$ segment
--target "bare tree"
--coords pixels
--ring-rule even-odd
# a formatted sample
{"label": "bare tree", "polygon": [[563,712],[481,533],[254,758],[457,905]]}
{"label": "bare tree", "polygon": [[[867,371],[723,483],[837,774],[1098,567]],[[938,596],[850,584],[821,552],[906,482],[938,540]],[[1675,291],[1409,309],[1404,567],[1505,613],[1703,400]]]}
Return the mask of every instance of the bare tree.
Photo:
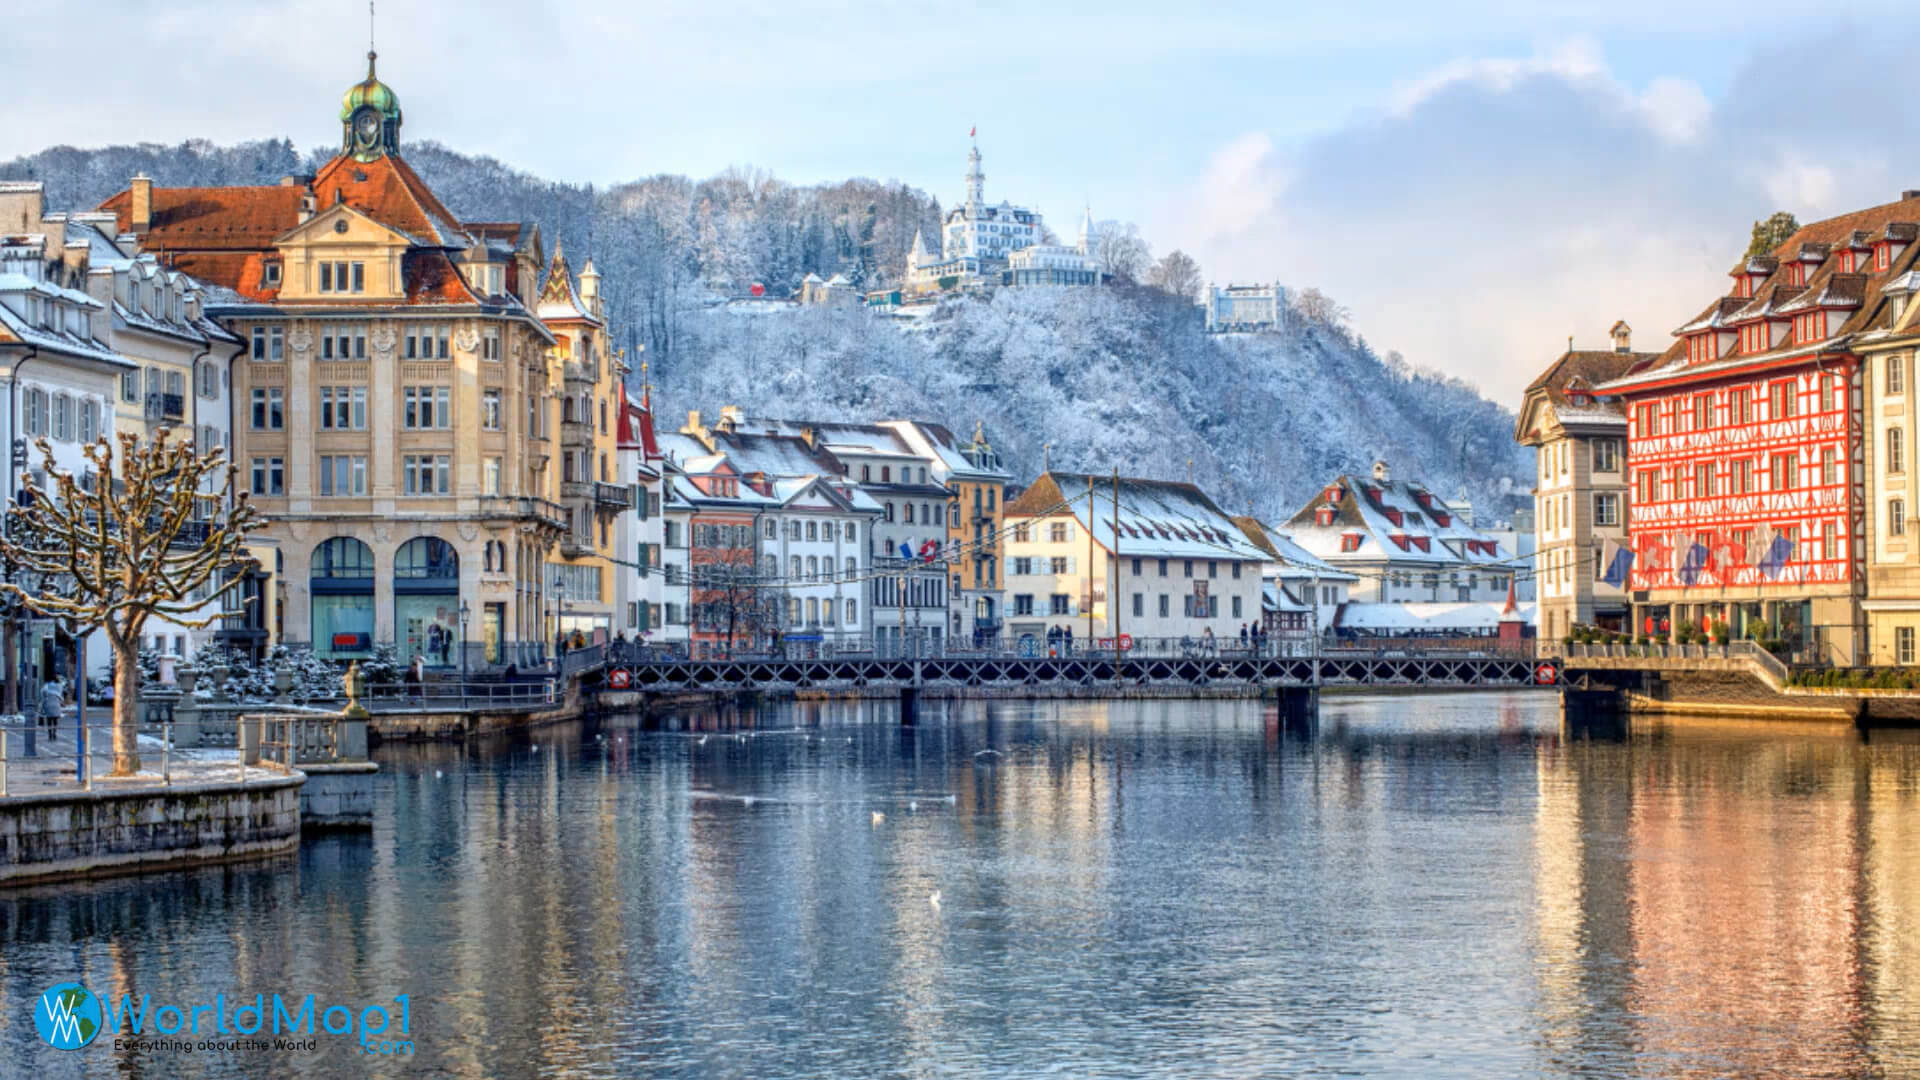
{"label": "bare tree", "polygon": [[1754,222],[1749,247],[1746,253],[1747,258],[1767,254],[1783,243],[1799,230],[1800,226],[1793,214],[1785,211],[1777,211],[1765,219]]}
{"label": "bare tree", "polygon": [[1174,296],[1189,300],[1198,300],[1203,286],[1201,270],[1197,262],[1181,250],[1175,249],[1155,263],[1148,277],[1148,284]]}
{"label": "bare tree", "polygon": [[1315,287],[1310,287],[1292,294],[1290,304],[1294,311],[1303,318],[1329,329],[1342,329],[1346,324],[1350,315],[1349,311]]}
{"label": "bare tree", "polygon": [[1140,236],[1137,226],[1130,222],[1106,221],[1097,226],[1098,235],[1094,256],[1102,272],[1118,283],[1132,283],[1142,279],[1152,262],[1149,244]]}
{"label": "bare tree", "polygon": [[[190,440],[174,439],[163,428],[145,443],[131,432],[120,432],[118,459],[104,436],[82,449],[95,480],[83,484],[56,464],[46,439],[37,440],[52,490],[40,491],[29,476],[21,504],[10,511],[9,529],[0,539],[0,557],[40,585],[31,589],[15,578],[0,582],[0,588],[39,616],[71,620],[81,633],[104,629],[115,658],[114,776],[138,772],[137,736],[138,650],[147,622],[156,615],[190,629],[204,628],[220,618],[220,594],[241,580],[225,572],[245,559],[246,537],[261,524],[243,490],[228,504],[236,472],[218,447],[199,455]],[[211,595],[191,600],[193,592],[218,581]],[[218,484],[202,492],[202,482],[218,477]]]}

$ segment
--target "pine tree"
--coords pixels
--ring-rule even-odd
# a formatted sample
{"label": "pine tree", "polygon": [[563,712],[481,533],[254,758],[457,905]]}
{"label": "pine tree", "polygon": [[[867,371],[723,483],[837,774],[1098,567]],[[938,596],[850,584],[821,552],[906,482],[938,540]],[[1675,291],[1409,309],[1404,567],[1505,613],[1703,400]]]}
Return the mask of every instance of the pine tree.
{"label": "pine tree", "polygon": [[1747,258],[1768,254],[1798,231],[1800,226],[1793,214],[1785,211],[1777,211],[1769,217],[1753,224],[1750,244],[1746,254]]}

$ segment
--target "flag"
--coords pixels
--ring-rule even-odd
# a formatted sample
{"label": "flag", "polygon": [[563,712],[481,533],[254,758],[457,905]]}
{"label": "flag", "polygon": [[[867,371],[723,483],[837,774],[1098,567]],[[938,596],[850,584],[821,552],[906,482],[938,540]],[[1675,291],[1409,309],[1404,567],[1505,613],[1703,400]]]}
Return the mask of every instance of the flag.
{"label": "flag", "polygon": [[1616,587],[1624,587],[1628,581],[1635,557],[1633,552],[1608,538],[1604,544],[1602,557],[1603,569],[1601,579],[1604,583]]}
{"label": "flag", "polygon": [[923,543],[920,550],[920,555],[924,561],[931,563],[935,561],[939,553],[939,541],[929,539]]}
{"label": "flag", "polygon": [[1696,541],[1687,548],[1684,561],[1679,571],[1679,577],[1682,584],[1688,586],[1694,585],[1707,565],[1708,550],[1706,546]]}
{"label": "flag", "polygon": [[977,133],[977,126],[973,126],[975,127],[970,127],[969,135],[971,139],[971,137],[975,137]]}
{"label": "flag", "polygon": [[1769,528],[1770,539],[1759,566],[1763,574],[1770,580],[1778,578],[1787,563],[1791,561],[1793,545],[1792,541],[1777,529]]}
{"label": "flag", "polygon": [[910,560],[913,556],[913,551],[908,543],[902,542],[899,546],[900,558]]}

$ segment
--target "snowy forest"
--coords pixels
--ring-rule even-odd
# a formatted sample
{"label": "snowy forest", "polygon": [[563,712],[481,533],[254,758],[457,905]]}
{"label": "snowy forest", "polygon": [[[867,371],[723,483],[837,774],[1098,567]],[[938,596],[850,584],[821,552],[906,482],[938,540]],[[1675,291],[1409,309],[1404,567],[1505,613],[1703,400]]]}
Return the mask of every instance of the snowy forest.
{"label": "snowy forest", "polygon": [[[1103,289],[1014,289],[948,299],[924,319],[898,320],[861,309],[725,303],[761,283],[770,297],[787,297],[807,273],[847,275],[867,290],[898,284],[916,228],[936,244],[943,210],[937,198],[905,184],[859,179],[817,186],[791,185],[763,172],[738,168],[702,181],[664,174],[605,188],[547,180],[428,142],[409,142],[405,157],[452,210],[469,220],[537,222],[547,243],[563,241],[576,269],[589,253],[601,272],[613,332],[628,348],[644,344],[661,426],[675,429],[689,408],[713,414],[729,403],[762,415],[854,420],[909,416],[938,420],[964,436],[980,421],[1019,479],[1033,477],[1048,458],[1056,467],[1196,481],[1231,511],[1284,519],[1336,472],[1366,472],[1377,457],[1448,498],[1465,492],[1483,524],[1510,515],[1531,485],[1532,455],[1512,442],[1513,415],[1460,381],[1373,350],[1335,300],[1301,287],[1283,332],[1207,335],[1194,297],[1203,278],[1190,262],[1160,260],[1129,224],[1105,221],[1100,258],[1117,282]],[[50,149],[0,165],[0,179],[42,179],[50,209],[92,208],[142,171],[162,186],[266,184],[317,168],[333,150],[300,151],[284,138],[221,147],[208,143]]]}

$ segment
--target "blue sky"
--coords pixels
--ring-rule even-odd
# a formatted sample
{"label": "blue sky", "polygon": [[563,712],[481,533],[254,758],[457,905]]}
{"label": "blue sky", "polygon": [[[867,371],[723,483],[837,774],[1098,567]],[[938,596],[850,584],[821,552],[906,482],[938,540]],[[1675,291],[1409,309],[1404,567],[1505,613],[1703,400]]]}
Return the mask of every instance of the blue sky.
{"label": "blue sky", "polygon": [[[1901,7],[1851,4],[1845,25],[1810,5],[1707,3],[1321,5],[1291,12],[1285,4],[978,4],[473,2],[456,5],[385,0],[379,14],[380,72],[402,98],[408,138],[432,138],[551,178],[607,184],[663,171],[708,176],[732,164],[760,166],[796,183],[860,176],[905,180],[951,202],[960,190],[968,128],[978,125],[991,198],[1030,203],[1068,227],[1088,202],[1098,217],[1137,221],[1157,252],[1185,248],[1217,280],[1278,279],[1332,293],[1376,347],[1460,376],[1506,401],[1572,336],[1593,344],[1622,316],[1650,348],[1719,290],[1751,220],[1784,206],[1805,220],[1891,199],[1920,183],[1920,106],[1909,89],[1917,35]],[[363,70],[367,9],[354,0],[85,2],[25,28],[13,56],[27,68],[0,136],[0,158],[50,145],[288,136],[307,147],[337,138],[337,96]],[[82,62],[72,52],[90,39],[102,54]]]}

